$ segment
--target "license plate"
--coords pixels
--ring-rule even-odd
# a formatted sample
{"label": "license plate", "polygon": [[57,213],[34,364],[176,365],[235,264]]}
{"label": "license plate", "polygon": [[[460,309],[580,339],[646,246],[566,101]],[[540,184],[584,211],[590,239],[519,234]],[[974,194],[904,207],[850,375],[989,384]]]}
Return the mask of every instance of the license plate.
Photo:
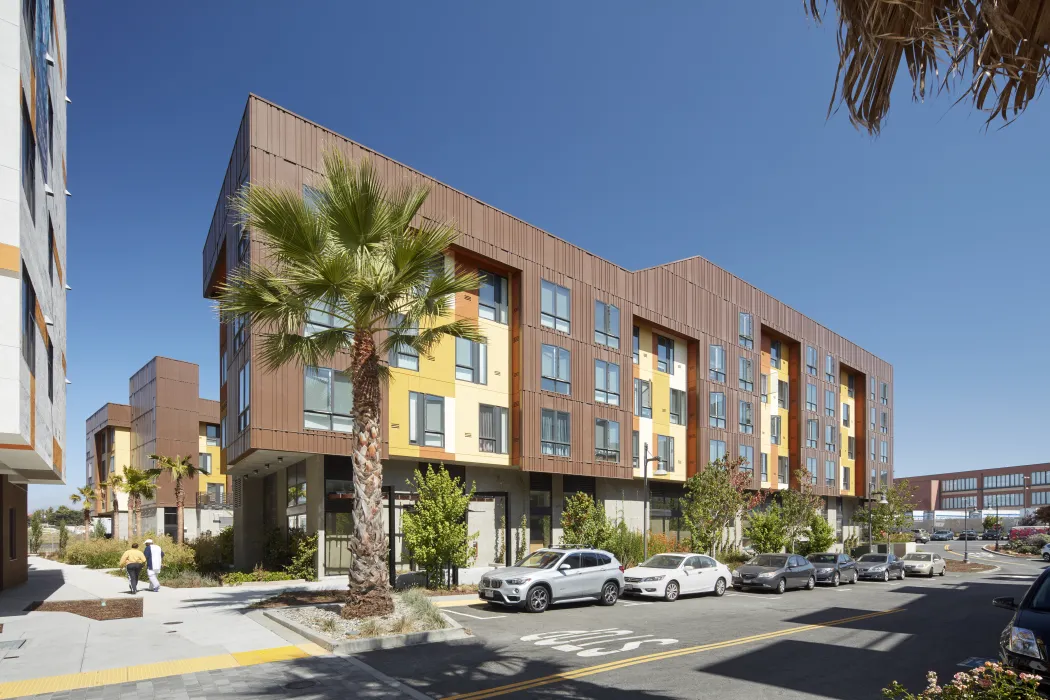
{"label": "license plate", "polygon": [[491,590],[484,590],[483,593],[484,597],[490,599],[495,597],[495,592]]}
{"label": "license plate", "polygon": [[641,591],[640,587],[631,585],[627,585],[626,587],[625,585],[625,590],[630,591]]}

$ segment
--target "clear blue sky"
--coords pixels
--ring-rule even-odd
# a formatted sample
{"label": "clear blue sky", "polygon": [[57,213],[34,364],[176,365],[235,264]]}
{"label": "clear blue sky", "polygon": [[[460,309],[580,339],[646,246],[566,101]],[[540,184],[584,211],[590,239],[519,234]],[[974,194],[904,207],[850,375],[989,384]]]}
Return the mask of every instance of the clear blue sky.
{"label": "clear blue sky", "polygon": [[[1050,96],[1009,129],[984,131],[982,117],[947,96],[914,105],[903,84],[880,139],[853,130],[844,113],[824,121],[835,70],[834,27],[810,24],[798,3],[491,3],[340,3],[284,2],[90,3],[69,0],[69,272],[68,474],[70,487],[84,480],[84,420],[105,401],[126,401],[128,376],[157,353],[200,364],[203,395],[217,399],[217,329],[214,313],[201,296],[201,250],[247,95],[251,91],[631,269],[701,254],[893,363],[896,383],[895,456],[897,475],[1037,462],[1049,457],[1035,439],[1044,427],[1041,373],[1050,339],[1045,319]],[[32,487],[30,507],[64,503],[69,488]]]}

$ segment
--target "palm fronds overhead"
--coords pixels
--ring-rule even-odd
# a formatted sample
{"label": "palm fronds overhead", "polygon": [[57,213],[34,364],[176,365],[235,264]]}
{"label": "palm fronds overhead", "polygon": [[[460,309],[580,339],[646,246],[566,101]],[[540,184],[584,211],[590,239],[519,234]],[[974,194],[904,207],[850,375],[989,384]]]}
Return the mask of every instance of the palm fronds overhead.
{"label": "palm fronds overhead", "polygon": [[[923,100],[935,87],[951,89],[951,80],[961,83],[961,100],[970,99],[976,108],[987,113],[989,122],[998,117],[1011,122],[1036,98],[1047,82],[1050,65],[1050,0],[834,0],[839,20],[838,43],[839,65],[828,114],[841,102],[846,105],[853,125],[877,134],[890,106],[891,92],[903,60],[913,83],[913,99]],[[820,22],[829,0],[803,0],[807,13]]]}

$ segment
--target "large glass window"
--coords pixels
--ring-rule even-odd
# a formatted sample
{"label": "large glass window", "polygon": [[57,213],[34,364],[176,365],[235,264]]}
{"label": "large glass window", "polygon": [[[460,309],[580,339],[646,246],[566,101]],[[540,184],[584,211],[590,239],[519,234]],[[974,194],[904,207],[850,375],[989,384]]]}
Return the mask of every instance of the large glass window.
{"label": "large glass window", "polygon": [[726,376],[726,359],[724,346],[719,345],[710,345],[709,350],[709,380],[720,382],[725,382]]}
{"label": "large glass window", "polygon": [[849,436],[847,440],[847,457],[850,459],[856,459],[856,438],[853,436]]}
{"label": "large glass window", "polygon": [[818,354],[816,348],[807,345],[806,354],[806,363],[807,373],[814,376],[818,375],[818,370],[817,366],[818,360]]}
{"label": "large glass window", "polygon": [[772,444],[780,444],[781,426],[781,416],[777,415],[772,415],[770,418],[770,439]]}
{"label": "large glass window", "polygon": [[884,433],[888,433],[888,417],[887,412],[883,411],[882,410],[880,418],[880,432]]}
{"label": "large glass window", "polygon": [[889,392],[887,383],[881,383],[880,396],[880,400],[882,405],[888,405]]}
{"label": "large glass window", "polygon": [[[415,371],[419,371],[419,355],[417,350],[406,344],[400,344],[391,348],[389,361],[391,366]],[[414,323],[408,324],[404,315],[398,314],[391,318],[391,327],[403,335],[409,336],[418,335],[418,324]]]}
{"label": "large glass window", "polygon": [[786,456],[778,456],[778,483],[782,485],[787,485],[789,482],[789,458]]}
{"label": "large glass window", "polygon": [[754,466],[754,448],[750,445],[739,445],[739,455],[744,461],[740,468],[741,471],[753,472]]}
{"label": "large glass window", "polygon": [[487,383],[487,344],[475,342],[461,338],[456,338],[456,379],[483,385]]}
{"label": "large glass window", "polygon": [[479,318],[495,321],[502,324],[508,324],[508,285],[507,278],[484,270],[479,270],[480,281],[479,292]]}
{"label": "large glass window", "polygon": [[617,364],[600,360],[595,360],[595,401],[612,405],[620,405],[620,387],[619,368]]}
{"label": "large glass window", "polygon": [[236,353],[239,349],[245,345],[247,338],[247,330],[248,324],[247,315],[241,314],[233,319],[232,326],[232,340],[233,352]]}
{"label": "large glass window", "polygon": [[780,341],[775,339],[770,341],[770,360],[771,368],[779,370],[780,360],[781,360],[782,346]]}
{"label": "large glass window", "polygon": [[789,387],[788,382],[780,380],[778,382],[778,407],[787,409],[789,406]]}
{"label": "large glass window", "polygon": [[620,313],[618,307],[599,301],[595,301],[595,342],[615,349],[619,349],[620,331]]}
{"label": "large glass window", "polygon": [[725,457],[727,452],[726,443],[725,441],[712,439],[709,444],[709,461],[713,463]]}
{"label": "large glass window", "polygon": [[620,431],[618,422],[601,419],[595,419],[595,459],[599,461],[620,462]]}
{"label": "large glass window", "polygon": [[851,469],[847,466],[842,466],[842,484],[841,488],[844,490],[850,490],[852,482],[851,481]]}
{"label": "large glass window", "polygon": [[825,377],[827,382],[836,382],[835,363],[833,356],[829,354],[826,355],[825,370]]}
{"label": "large glass window", "polygon": [[546,280],[541,280],[541,325],[566,333],[570,333],[570,295],[569,290]]}
{"label": "large glass window", "polygon": [[811,483],[815,485],[817,483],[818,475],[817,468],[818,470],[818,462],[816,457],[806,457],[806,470]]}
{"label": "large glass window", "polygon": [[835,451],[837,427],[833,424],[829,424],[825,426],[825,449],[829,451]]}
{"label": "large glass window", "polygon": [[250,360],[242,366],[239,372],[238,383],[238,430],[242,431],[247,428],[250,423]]}
{"label": "large glass window", "polygon": [[632,464],[634,469],[639,468],[640,446],[640,438],[639,431],[632,431]]}
{"label": "large glass window", "polygon": [[722,392],[710,392],[710,427],[717,428],[726,428],[726,407],[725,394]]}
{"label": "large glass window", "polygon": [[536,473],[529,473],[530,482],[529,503],[529,543],[534,546],[546,546],[551,544],[552,490],[552,479],[550,474]]}
{"label": "large glass window", "polygon": [[206,446],[220,446],[220,426],[216,424],[206,424]]}
{"label": "large glass window", "polygon": [[29,373],[35,376],[35,363],[36,331],[35,314],[37,299],[34,287],[25,265],[23,263],[22,268],[21,299],[21,346],[22,356],[28,365]]}
{"label": "large glass window", "polygon": [[842,403],[842,421],[844,427],[849,427],[851,419],[850,412],[850,407],[848,403]]}
{"label": "large glass window", "polygon": [[[35,221],[35,178],[36,156],[36,144],[29,112],[23,94],[21,106],[21,184],[32,220]],[[35,0],[22,0],[31,4],[35,4]]]}
{"label": "large glass window", "polygon": [[292,466],[287,469],[287,508],[298,506],[306,505],[307,501],[307,487],[305,461]]}
{"label": "large glass window", "polygon": [[352,383],[348,374],[328,368],[312,367],[307,366],[304,372],[304,425],[307,429],[343,432],[352,432],[353,428],[352,412],[353,402]]}
{"label": "large glass window", "polygon": [[761,455],[761,473],[760,477],[762,482],[769,482],[769,475],[768,471],[769,465],[769,457],[768,453],[763,452]]}
{"label": "large glass window", "polygon": [[836,482],[837,466],[836,462],[832,460],[825,460],[825,486],[830,488],[835,486]]}
{"label": "large glass window", "polygon": [[815,419],[807,419],[806,424],[806,448],[818,448],[819,436],[819,422]]}
{"label": "large glass window", "polygon": [[687,400],[685,392],[677,389],[670,389],[670,421],[672,424],[685,425],[687,420],[686,411]]}
{"label": "large glass window", "polygon": [[671,436],[667,436],[657,435],[657,456],[659,459],[659,468],[673,474],[675,465],[674,438]]}
{"label": "large glass window", "polygon": [[835,392],[831,390],[825,390],[825,412],[826,416],[834,418],[836,415],[837,398]]}
{"label": "large glass window", "polygon": [[657,370],[663,372],[670,374],[674,374],[674,342],[672,339],[657,335]]}
{"label": "large glass window", "polygon": [[739,312],[739,342],[741,346],[749,349],[753,348],[753,321],[751,313]]}
{"label": "large glass window", "polygon": [[409,444],[443,448],[445,443],[444,397],[414,392],[409,393]]}
{"label": "large glass window", "polygon": [[202,452],[198,454],[198,467],[199,471],[206,475],[210,475],[212,472],[212,457],[210,453]]}
{"label": "large glass window", "polygon": [[568,395],[571,393],[570,373],[570,354],[569,350],[556,346],[543,344],[541,350],[541,386],[542,390]]}
{"label": "large glass window", "polygon": [[888,463],[888,441],[881,441],[880,448],[880,462],[884,463]]}
{"label": "large glass window", "polygon": [[541,454],[565,457],[570,457],[570,416],[568,412],[557,411],[550,409],[541,409]]}
{"label": "large glass window", "polygon": [[651,381],[634,378],[634,415],[645,418],[652,418],[652,412]]}
{"label": "large glass window", "polygon": [[983,477],[983,487],[987,489],[1015,487],[1024,485],[1025,478],[1023,474],[1018,473],[1012,474],[1002,474]]}
{"label": "large glass window", "polygon": [[753,360],[742,356],[739,359],[739,375],[738,380],[740,389],[745,391],[752,392],[754,388],[753,375]]}
{"label": "large glass window", "polygon": [[753,414],[752,403],[747,401],[739,401],[739,432],[747,434],[752,434],[754,429],[753,424]]}
{"label": "large glass window", "polygon": [[761,374],[760,377],[761,386],[760,384],[761,402],[764,403],[768,403],[768,391],[769,375],[765,374]]}
{"label": "large glass window", "polygon": [[806,409],[815,412],[817,411],[817,389],[816,385],[807,382],[806,389]]}
{"label": "large glass window", "polygon": [[508,415],[507,408],[482,404],[479,407],[479,452],[503,454],[508,453]]}

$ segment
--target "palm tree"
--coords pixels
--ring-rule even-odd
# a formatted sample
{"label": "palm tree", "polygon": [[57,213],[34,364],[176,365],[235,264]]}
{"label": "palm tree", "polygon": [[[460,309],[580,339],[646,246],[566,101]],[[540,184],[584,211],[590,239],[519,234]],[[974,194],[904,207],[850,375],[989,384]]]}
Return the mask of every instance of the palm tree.
{"label": "palm tree", "polygon": [[[241,266],[220,287],[219,312],[227,324],[241,316],[264,330],[256,354],[269,371],[290,363],[308,366],[330,366],[344,352],[351,358],[347,369],[353,385],[353,419],[356,438],[352,446],[354,497],[348,601],[342,613],[348,617],[393,610],[386,563],[388,545],[382,522],[382,490],[380,390],[389,370],[382,360],[392,350],[411,349],[426,357],[443,338],[457,337],[484,342],[475,322],[451,317],[453,295],[478,289],[479,276],[453,271],[438,263],[458,236],[452,224],[431,221],[420,214],[428,194],[427,188],[407,184],[391,189],[383,184],[367,159],[355,164],[333,151],[323,158],[324,179],[310,204],[298,190],[253,184],[244,187],[232,201],[243,229],[253,231],[266,246],[271,266]],[[308,333],[306,326],[310,312],[329,314],[331,327]]]}
{"label": "palm tree", "polygon": [[113,535],[114,539],[120,539],[119,534],[119,503],[116,497],[116,492],[120,487],[123,482],[123,478],[121,474],[111,473],[105,481],[101,485],[105,488],[104,497],[107,501],[105,505],[107,509],[111,508],[108,499],[113,498],[112,509],[114,511],[113,524]]}
{"label": "palm tree", "polygon": [[83,512],[85,536],[85,540],[88,540],[90,536],[90,525],[91,511],[98,499],[96,489],[90,485],[86,485],[79,488],[68,497],[75,506],[83,501]]}
{"label": "palm tree", "polygon": [[123,478],[117,487],[129,495],[129,526],[130,524],[130,511],[134,510],[136,514],[136,527],[133,535],[141,536],[141,506],[143,498],[152,498],[157,490],[155,481],[161,472],[160,469],[153,468],[141,470],[127,465],[123,471]]}
{"label": "palm tree", "polygon": [[184,505],[184,498],[183,479],[190,479],[200,471],[190,461],[189,457],[183,457],[177,454],[174,458],[150,453],[149,459],[156,460],[161,470],[169,472],[174,482],[177,517],[177,531],[176,542],[183,543]]}

